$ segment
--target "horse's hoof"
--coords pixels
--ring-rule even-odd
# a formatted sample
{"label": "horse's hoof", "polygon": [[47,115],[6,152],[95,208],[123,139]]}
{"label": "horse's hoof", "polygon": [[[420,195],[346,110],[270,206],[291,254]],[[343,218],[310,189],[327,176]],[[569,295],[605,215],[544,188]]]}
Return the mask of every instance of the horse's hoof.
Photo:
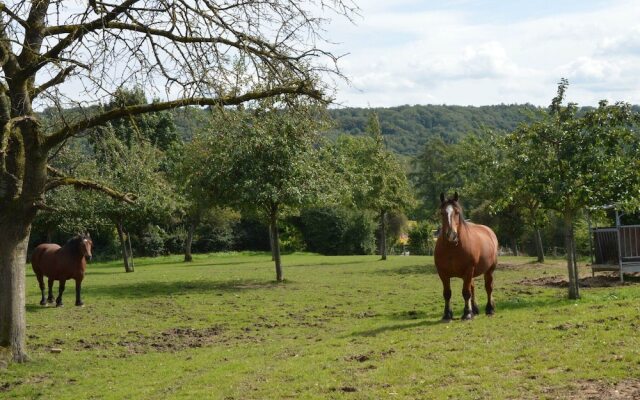
{"label": "horse's hoof", "polygon": [[493,310],[487,310],[486,313],[486,315],[490,317],[495,315],[495,311]]}
{"label": "horse's hoof", "polygon": [[445,318],[447,317],[441,319],[442,324],[443,323],[450,323],[452,320],[452,318]]}
{"label": "horse's hoof", "polygon": [[467,314],[466,314],[462,316],[461,320],[468,321],[472,320],[473,318],[473,314],[471,313]]}
{"label": "horse's hoof", "polygon": [[84,303],[80,302],[81,303],[76,303],[75,306],[80,307],[84,307]]}
{"label": "horse's hoof", "polygon": [[63,303],[56,303],[56,307],[63,307],[64,306]]}
{"label": "horse's hoof", "polygon": [[45,302],[44,300],[40,302],[40,305],[43,306],[47,306],[46,300]]}
{"label": "horse's hoof", "polygon": [[54,303],[54,299],[49,299],[48,298],[47,303],[52,304]]}

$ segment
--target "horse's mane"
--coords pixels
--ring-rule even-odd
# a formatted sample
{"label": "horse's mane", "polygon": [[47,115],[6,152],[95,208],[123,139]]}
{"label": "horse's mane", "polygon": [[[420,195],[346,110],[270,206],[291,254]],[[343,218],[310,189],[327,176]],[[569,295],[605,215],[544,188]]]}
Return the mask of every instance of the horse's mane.
{"label": "horse's mane", "polygon": [[459,217],[462,225],[467,225],[467,222],[464,215],[464,211],[462,206],[458,203],[458,207],[460,211],[459,212]]}

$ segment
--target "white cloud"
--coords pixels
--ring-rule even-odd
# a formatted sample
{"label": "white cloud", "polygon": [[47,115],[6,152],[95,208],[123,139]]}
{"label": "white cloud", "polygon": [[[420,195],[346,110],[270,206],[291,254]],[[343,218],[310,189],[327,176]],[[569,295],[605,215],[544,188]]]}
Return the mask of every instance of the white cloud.
{"label": "white cloud", "polygon": [[634,57],[640,57],[640,27],[636,28],[619,36],[604,39],[598,47],[597,53],[604,56],[611,55],[626,55]]}
{"label": "white cloud", "polygon": [[447,3],[447,9],[430,10],[419,1],[386,2],[361,1],[363,19],[355,26],[338,22],[330,27],[330,38],[343,43],[335,49],[350,53],[342,70],[353,79],[354,87],[342,87],[337,98],[344,104],[355,106],[384,106],[418,103],[472,104],[525,103],[547,105],[555,93],[556,84],[562,76],[570,79],[569,100],[584,104],[595,104],[603,96],[615,96],[609,100],[640,101],[637,73],[640,69],[640,29],[635,28],[640,17],[640,2],[623,0],[612,2],[605,8],[588,8],[577,2],[559,14],[530,17],[524,12],[512,18],[479,11],[476,3],[462,2]]}
{"label": "white cloud", "polygon": [[599,82],[607,80],[612,81],[620,79],[623,69],[619,62],[612,62],[605,59],[601,59],[589,57],[580,57],[559,69],[562,75],[568,78],[575,83],[580,83]]}

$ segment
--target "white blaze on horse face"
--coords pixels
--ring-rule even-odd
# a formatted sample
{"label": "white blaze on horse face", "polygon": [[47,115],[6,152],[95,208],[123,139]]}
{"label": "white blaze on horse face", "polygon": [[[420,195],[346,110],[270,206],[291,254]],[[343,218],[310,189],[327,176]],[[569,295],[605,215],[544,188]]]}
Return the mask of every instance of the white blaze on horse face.
{"label": "white blaze on horse face", "polygon": [[447,214],[448,222],[450,230],[451,229],[453,229],[452,219],[454,210],[452,205],[448,205],[445,210]]}
{"label": "white blaze on horse face", "polygon": [[456,227],[454,227],[453,221],[453,217],[455,212],[454,207],[451,205],[447,205],[446,209],[445,207],[445,212],[447,213],[448,225],[449,225],[447,233],[447,237],[449,241],[455,241],[457,238],[457,234]]}
{"label": "white blaze on horse face", "polygon": [[91,246],[89,243],[90,242],[86,239],[83,239],[84,248],[85,256],[92,257]]}

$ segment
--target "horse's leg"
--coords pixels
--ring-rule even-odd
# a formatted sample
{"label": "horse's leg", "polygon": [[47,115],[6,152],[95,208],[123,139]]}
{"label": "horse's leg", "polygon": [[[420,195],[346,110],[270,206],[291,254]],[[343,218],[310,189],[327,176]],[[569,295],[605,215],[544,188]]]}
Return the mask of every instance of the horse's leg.
{"label": "horse's leg", "polygon": [[50,278],[48,280],[48,296],[47,301],[48,303],[52,303],[54,302],[53,289],[54,279]]}
{"label": "horse's leg", "polygon": [[43,276],[42,274],[37,274],[37,278],[41,292],[41,298],[40,305],[44,306],[48,303],[46,303],[45,294],[45,286]]}
{"label": "horse's leg", "polygon": [[473,318],[472,303],[471,299],[472,295],[473,274],[472,272],[463,278],[463,284],[462,293],[464,300],[465,306],[464,304],[464,309],[462,319],[465,320],[469,320]]}
{"label": "horse's leg", "polygon": [[63,293],[65,289],[65,286],[66,280],[62,279],[60,280],[59,289],[59,294],[56,300],[56,307],[59,307],[63,305],[62,298]]}
{"label": "horse's leg", "polygon": [[443,296],[445,301],[445,305],[444,314],[442,320],[447,322],[453,320],[453,313],[450,304],[451,295],[452,295],[450,283],[450,278],[441,276],[443,287]]}
{"label": "horse's leg", "polygon": [[495,266],[487,271],[484,275],[485,288],[487,293],[487,297],[488,299],[486,307],[486,315],[493,315],[495,312],[495,303],[492,296],[493,286],[493,273]]}
{"label": "horse's leg", "polygon": [[80,279],[76,279],[75,282],[76,296],[76,300],[75,305],[78,306],[83,306],[83,302],[81,300],[81,284],[82,280]]}
{"label": "horse's leg", "polygon": [[479,315],[480,313],[479,308],[476,302],[475,295],[475,284],[473,278],[471,281],[471,301],[472,311],[474,315]]}

